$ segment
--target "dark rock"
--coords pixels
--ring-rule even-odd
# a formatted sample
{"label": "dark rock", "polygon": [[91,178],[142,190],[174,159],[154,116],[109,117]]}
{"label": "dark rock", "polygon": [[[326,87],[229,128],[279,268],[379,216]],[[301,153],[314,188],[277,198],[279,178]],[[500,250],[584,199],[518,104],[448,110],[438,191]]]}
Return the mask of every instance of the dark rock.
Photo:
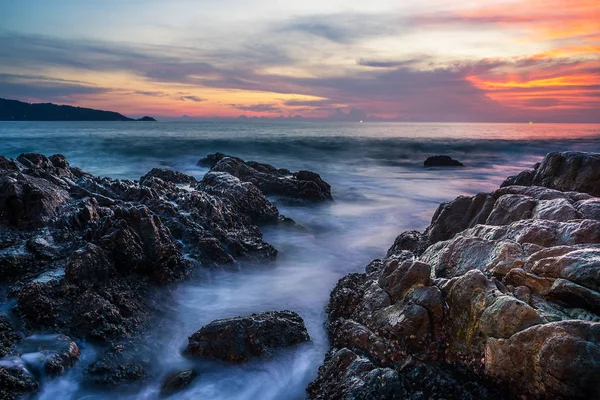
{"label": "dark rock", "polygon": [[149,361],[141,358],[137,355],[138,350],[134,348],[125,348],[121,345],[117,345],[104,353],[101,357],[86,368],[86,380],[95,385],[112,387],[147,382],[151,377]]}
{"label": "dark rock", "polygon": [[205,175],[198,188],[208,193],[219,197],[228,199],[233,205],[243,213],[250,216],[254,222],[276,222],[279,218],[279,213],[277,209],[254,184],[247,182],[243,182],[226,172],[210,172]]}
{"label": "dark rock", "polygon": [[195,370],[187,370],[183,371],[177,371],[170,374],[165,378],[161,387],[160,396],[169,396],[175,393],[184,389],[188,386],[197,378],[198,374]]}
{"label": "dark rock", "polygon": [[35,380],[23,367],[19,366],[10,367],[0,366],[0,398],[4,400],[17,400],[28,394],[36,392],[38,389],[38,384]]}
{"label": "dark rock", "polygon": [[532,185],[542,186],[563,191],[573,191],[591,194],[593,196],[600,196],[600,154],[576,152],[565,152],[561,153],[549,153],[542,161],[536,172]]}
{"label": "dark rock", "polygon": [[71,367],[79,360],[80,354],[79,346],[68,337],[64,335],[35,335],[24,339],[19,342],[16,347],[16,351],[20,354],[25,363],[30,370],[41,372],[51,375],[62,375],[66,369]]}
{"label": "dark rock", "polygon": [[161,168],[154,168],[145,175],[140,178],[140,184],[145,185],[148,179],[152,177],[160,178],[164,181],[171,182],[177,184],[186,184],[193,185],[197,184],[197,180],[193,177],[182,173],[177,171]]}
{"label": "dark rock", "polygon": [[69,197],[67,192],[50,182],[46,180],[30,176],[17,172],[11,172],[0,177],[0,219],[19,227],[31,227],[35,228],[40,227],[49,222],[56,214],[57,209],[63,204],[67,202]]}
{"label": "dark rock", "polygon": [[0,358],[13,353],[14,351],[14,345],[21,337],[14,329],[8,317],[0,314]]}
{"label": "dark rock", "polygon": [[246,162],[239,158],[227,156],[221,153],[209,155],[205,159],[200,160],[198,164],[202,166],[210,166],[212,172],[226,172],[238,178],[242,181],[252,183],[258,187],[261,191],[267,195],[274,195],[288,197],[293,199],[319,201],[328,200],[332,200],[330,185],[323,181],[319,175],[310,171],[301,171],[294,173],[284,169],[278,169],[268,164],[263,164],[251,161]]}
{"label": "dark rock", "polygon": [[387,252],[386,257],[390,257],[399,252],[404,251],[409,251],[413,253],[418,256],[422,254],[429,245],[427,237],[421,233],[417,231],[408,231],[403,233],[396,237],[394,243]]}
{"label": "dark rock", "polygon": [[289,346],[310,340],[302,318],[296,313],[289,311],[281,311],[279,312],[267,312],[259,314],[254,314],[248,317],[239,317],[213,321],[189,337],[189,344],[185,350],[185,354],[192,356],[217,358],[227,362],[238,363],[245,362],[254,357],[269,357],[274,349]]}
{"label": "dark rock", "polygon": [[447,166],[461,166],[459,167],[465,166],[460,162],[453,159],[449,156],[445,155],[437,155],[435,156],[431,156],[427,158],[424,162],[424,167]]}

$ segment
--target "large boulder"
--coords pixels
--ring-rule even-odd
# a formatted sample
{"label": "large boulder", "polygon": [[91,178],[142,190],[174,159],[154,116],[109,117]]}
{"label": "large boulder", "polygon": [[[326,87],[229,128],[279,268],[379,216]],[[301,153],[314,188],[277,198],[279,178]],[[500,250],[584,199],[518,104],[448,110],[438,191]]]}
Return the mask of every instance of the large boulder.
{"label": "large boulder", "polygon": [[191,356],[217,358],[227,362],[238,363],[246,362],[254,357],[269,357],[273,350],[307,341],[310,339],[303,320],[297,313],[289,311],[282,311],[278,312],[267,312],[246,317],[239,317],[214,321],[199,330],[189,337],[189,343],[184,353]]}

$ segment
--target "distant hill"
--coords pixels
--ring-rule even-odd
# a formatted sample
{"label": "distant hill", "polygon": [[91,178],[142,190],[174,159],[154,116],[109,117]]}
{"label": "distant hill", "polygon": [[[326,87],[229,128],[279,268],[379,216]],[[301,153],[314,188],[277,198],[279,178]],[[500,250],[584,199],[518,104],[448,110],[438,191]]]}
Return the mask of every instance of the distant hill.
{"label": "distant hill", "polygon": [[126,117],[119,113],[115,112],[63,105],[58,105],[51,103],[40,103],[32,104],[15,100],[4,99],[0,99],[0,121],[156,121],[154,118],[146,116],[140,119],[134,119]]}

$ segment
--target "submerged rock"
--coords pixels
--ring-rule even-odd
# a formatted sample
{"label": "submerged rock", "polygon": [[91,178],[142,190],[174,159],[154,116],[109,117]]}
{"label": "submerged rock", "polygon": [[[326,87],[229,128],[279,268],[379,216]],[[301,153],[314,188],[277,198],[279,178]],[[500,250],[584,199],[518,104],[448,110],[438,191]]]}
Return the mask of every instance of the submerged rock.
{"label": "submerged rock", "polygon": [[[439,207],[425,233],[405,232],[398,237],[384,259],[372,261],[364,274],[351,274],[340,280],[329,297],[327,331],[333,349],[308,391],[312,398],[498,398],[526,396],[530,398],[595,398],[600,396],[595,378],[600,372],[600,251],[599,199],[593,197],[597,155],[555,153],[548,155],[536,170],[531,182],[548,186],[506,186],[491,193],[460,197]],[[529,181],[529,174],[511,180],[521,182]],[[580,190],[585,193],[556,190]]]}
{"label": "submerged rock", "polygon": [[212,172],[226,172],[238,178],[242,181],[253,183],[265,194],[288,197],[293,199],[317,201],[332,200],[331,186],[327,183],[316,173],[309,171],[292,172],[286,169],[278,169],[268,164],[263,164],[252,161],[247,162],[239,158],[228,156],[221,153],[215,153],[207,156],[199,161],[197,165],[210,167]]}
{"label": "submerged rock", "polygon": [[273,350],[289,346],[310,340],[307,330],[302,319],[297,313],[290,311],[281,311],[279,312],[267,312],[246,317],[239,317],[213,321],[189,337],[189,343],[184,352],[186,354],[192,356],[217,358],[224,361],[235,363],[245,362],[254,357],[270,357]]}
{"label": "submerged rock", "polygon": [[435,156],[431,156],[427,158],[424,162],[424,167],[445,166],[456,166],[463,167],[464,165],[460,162],[446,155],[437,155]]}
{"label": "submerged rock", "polygon": [[161,386],[160,395],[163,396],[169,396],[182,390],[189,386],[198,376],[198,373],[194,370],[185,370],[183,371],[177,371],[170,374],[166,377]]}

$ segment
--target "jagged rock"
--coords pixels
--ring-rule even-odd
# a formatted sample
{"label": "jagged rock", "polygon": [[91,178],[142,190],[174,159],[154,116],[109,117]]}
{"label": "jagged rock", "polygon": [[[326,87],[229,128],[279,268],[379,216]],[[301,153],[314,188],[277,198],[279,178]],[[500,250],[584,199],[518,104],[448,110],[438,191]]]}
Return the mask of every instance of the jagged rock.
{"label": "jagged rock", "polygon": [[221,153],[217,153],[209,155],[205,158],[199,161],[198,165],[205,166],[209,166],[212,172],[226,172],[238,178],[244,182],[250,182],[257,186],[262,192],[268,195],[277,195],[302,200],[311,200],[315,201],[332,200],[330,185],[323,181],[319,175],[310,171],[301,171],[293,173],[285,169],[278,169],[268,164],[263,164],[252,161],[245,162],[244,160],[235,157],[227,156]]}
{"label": "jagged rock", "polygon": [[57,209],[63,204],[67,202],[69,197],[67,192],[47,180],[26,175],[19,172],[11,172],[0,177],[0,219],[19,227],[27,227],[38,228],[49,222],[56,214]]}
{"label": "jagged rock", "polygon": [[396,237],[394,243],[387,252],[386,257],[390,257],[397,253],[404,251],[409,251],[413,253],[418,256],[422,254],[429,245],[427,238],[421,233],[417,231],[410,231],[408,232],[404,232]]}
{"label": "jagged rock", "polygon": [[21,337],[14,329],[8,317],[0,314],[0,358],[5,356],[14,352],[14,345]]}
{"label": "jagged rock", "polygon": [[10,367],[0,366],[0,398],[8,400],[17,400],[28,394],[36,392],[38,389],[38,384],[32,376],[21,366],[15,365],[17,366]]}
{"label": "jagged rock", "polygon": [[[500,190],[471,197],[462,196],[439,207],[425,233],[409,232],[400,235],[383,260],[375,260],[367,266],[366,274],[352,274],[340,280],[330,296],[328,334],[333,349],[319,373],[308,389],[311,398],[359,398],[364,393],[374,393],[382,398],[455,398],[526,397],[535,399],[556,398],[597,398],[600,394],[594,378],[600,367],[600,250],[599,200],[595,197],[600,168],[594,167],[600,158],[582,153],[549,154],[538,168],[507,180]],[[370,381],[370,373],[380,375],[386,370],[399,375],[387,381]],[[504,391],[478,391],[490,387],[488,379],[493,379]],[[464,376],[471,383],[465,387],[462,380],[452,381],[458,376]],[[549,186],[511,186],[517,183]]]}
{"label": "jagged rock", "polygon": [[542,161],[536,172],[532,185],[542,186],[563,191],[573,191],[591,194],[593,196],[600,196],[600,154],[576,152],[565,152],[561,153],[549,153]]}
{"label": "jagged rock", "polygon": [[289,311],[281,311],[279,312],[267,312],[246,317],[240,317],[213,321],[189,337],[189,343],[184,353],[191,356],[217,358],[228,362],[237,363],[245,362],[254,357],[269,357],[274,349],[289,346],[310,340],[303,319],[296,313]]}
{"label": "jagged rock", "polygon": [[68,337],[64,335],[35,335],[21,340],[16,346],[16,351],[21,357],[28,369],[39,372],[43,372],[50,375],[62,375],[66,369],[71,367],[79,360],[80,354],[79,346]]}
{"label": "jagged rock", "polygon": [[149,178],[154,177],[159,178],[164,181],[169,182],[176,184],[184,184],[195,185],[198,181],[193,177],[182,173],[178,171],[171,170],[162,168],[154,168],[145,175],[140,178],[140,183],[145,186],[149,179]]}
{"label": "jagged rock", "polygon": [[361,357],[348,349],[344,348],[334,353],[328,355],[323,366],[319,370],[319,376],[308,387],[307,391],[312,399],[387,399],[392,397],[394,386],[398,381],[398,374],[395,370],[388,368],[377,368],[366,358]]}
{"label": "jagged rock", "polygon": [[463,167],[464,165],[460,162],[446,155],[437,155],[435,156],[431,156],[427,158],[424,162],[424,167],[445,166],[456,166]]}
{"label": "jagged rock", "polygon": [[198,374],[195,370],[186,370],[182,371],[177,371],[170,374],[165,378],[161,387],[160,396],[169,396],[175,393],[184,389],[188,386],[197,378]]}
{"label": "jagged rock", "polygon": [[597,379],[600,369],[600,324],[581,321],[562,321],[532,327],[505,339],[490,339],[487,343],[485,354],[485,367],[486,373],[502,382],[510,382],[512,391],[537,398],[591,399],[600,397],[600,389]]}
{"label": "jagged rock", "polygon": [[276,222],[279,218],[279,213],[277,209],[254,184],[247,182],[243,182],[234,176],[226,172],[209,172],[204,177],[200,183],[199,188],[207,193],[228,199],[235,207],[251,217],[254,222]]}
{"label": "jagged rock", "polygon": [[137,349],[124,348],[121,344],[111,348],[107,351],[96,361],[87,367],[85,371],[87,375],[86,380],[95,385],[106,386],[114,388],[123,385],[145,382],[151,377],[149,360],[139,358]]}

